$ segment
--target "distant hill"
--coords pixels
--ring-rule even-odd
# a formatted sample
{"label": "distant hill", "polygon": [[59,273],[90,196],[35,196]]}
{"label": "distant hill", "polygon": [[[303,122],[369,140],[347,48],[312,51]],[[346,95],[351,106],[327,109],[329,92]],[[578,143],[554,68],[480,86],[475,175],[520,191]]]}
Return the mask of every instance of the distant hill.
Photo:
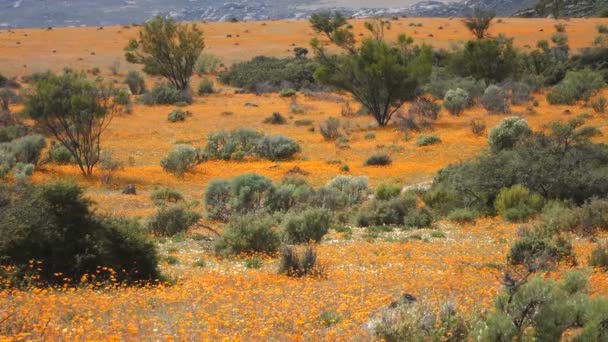
{"label": "distant hill", "polygon": [[[234,0],[230,1],[206,0],[74,0],[67,1],[49,0],[0,0],[0,27],[92,26],[101,26],[127,24],[144,21],[157,14],[168,15],[180,20],[203,21],[292,19],[303,19],[322,8],[340,11],[348,16],[357,18],[370,17],[410,16],[419,17],[454,17],[467,15],[476,7],[493,10],[500,16],[509,16],[514,15],[532,17],[544,16],[535,9],[538,0],[466,0],[452,1],[426,0],[402,7],[379,7],[361,8],[357,6],[334,8],[323,7],[321,0]],[[565,15],[585,16],[599,12],[598,2],[604,3],[608,0],[563,0],[567,2],[564,8]],[[341,5],[349,2],[342,0]],[[370,2],[371,7],[375,2]]]}
{"label": "distant hill", "polygon": [[556,15],[560,17],[586,17],[593,16],[608,17],[608,0],[561,0],[556,8],[554,0],[538,0],[535,5],[515,13],[514,16],[523,17],[541,17],[554,16]]}

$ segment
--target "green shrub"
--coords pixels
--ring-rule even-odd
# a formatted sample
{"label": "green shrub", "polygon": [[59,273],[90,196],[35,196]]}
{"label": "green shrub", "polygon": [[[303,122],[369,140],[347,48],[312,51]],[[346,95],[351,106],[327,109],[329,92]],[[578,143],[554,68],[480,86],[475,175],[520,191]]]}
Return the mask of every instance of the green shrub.
{"label": "green shrub", "polygon": [[69,164],[75,162],[73,157],[71,153],[63,144],[52,141],[49,151],[49,159],[53,162],[60,164]]}
{"label": "green shrub", "polygon": [[284,221],[283,226],[288,243],[296,243],[320,242],[323,237],[328,232],[331,217],[329,211],[322,209],[309,209],[300,212],[291,214],[286,217]]}
{"label": "green shrub", "polygon": [[494,153],[504,150],[511,149],[520,141],[524,138],[532,134],[532,132],[528,125],[527,121],[525,119],[517,117],[510,117],[503,120],[495,127],[490,130],[488,141],[490,148]]}
{"label": "green shrub", "polygon": [[173,123],[178,122],[185,121],[188,116],[191,116],[191,113],[189,111],[185,111],[180,109],[175,109],[168,114],[167,119],[168,121]]}
{"label": "green shrub", "polygon": [[404,219],[404,225],[409,228],[423,228],[431,226],[433,220],[433,216],[429,209],[425,208],[419,208],[417,209],[407,214],[407,215]]}
{"label": "green shrub", "polygon": [[553,238],[540,236],[536,233],[532,232],[527,232],[512,244],[507,258],[509,262],[514,265],[523,265],[531,272],[548,269],[554,266],[562,260],[569,260],[574,262],[575,260],[571,243],[567,240],[558,236]]}
{"label": "green shrub", "polygon": [[602,88],[605,84],[601,74],[589,69],[585,69],[578,71],[568,71],[564,79],[547,94],[547,100],[552,104],[566,104],[570,105],[574,104],[578,101],[583,100],[587,101]]}
{"label": "green shrub", "polygon": [[281,135],[268,135],[270,136],[265,136],[258,141],[256,148],[256,154],[262,158],[274,161],[281,160],[288,160],[293,158],[293,156],[301,151],[300,145],[291,138]]}
{"label": "green shrub", "polygon": [[197,148],[187,145],[176,145],[173,151],[170,152],[166,157],[161,160],[161,165],[164,170],[168,172],[173,173],[180,176],[187,172],[192,171],[196,165],[200,164],[200,154]]}
{"label": "green shrub", "polygon": [[11,142],[12,150],[17,162],[25,163],[30,164],[37,164],[40,158],[42,151],[46,146],[46,142],[45,138],[41,135],[29,135],[16,139]]}
{"label": "green shrub", "polygon": [[246,253],[263,253],[272,254],[277,252],[281,242],[279,233],[275,229],[276,223],[273,219],[267,216],[257,216],[247,215],[245,216],[239,216],[232,219],[216,243],[215,248],[216,252],[225,255],[232,255]]}
{"label": "green shrub", "polygon": [[20,124],[10,125],[11,126],[0,127],[0,143],[8,142],[12,141],[29,134],[31,130],[28,126]]}
{"label": "green shrub", "polygon": [[199,75],[208,74],[212,74],[216,72],[222,61],[217,56],[207,53],[202,53],[198,58],[196,63],[194,69]]}
{"label": "green shrub", "polygon": [[600,267],[606,269],[608,268],[608,244],[605,242],[597,245],[593,250],[589,258],[588,262],[590,266],[595,267]]}
{"label": "green shrub", "polygon": [[391,157],[384,153],[375,153],[366,160],[365,163],[366,166],[383,166],[390,165],[392,162]]}
{"label": "green shrub", "polygon": [[474,223],[477,217],[476,213],[470,209],[466,208],[460,208],[452,211],[447,215],[448,220],[453,221],[460,223]]}
{"label": "green shrub", "polygon": [[298,251],[293,247],[287,246],[282,249],[279,267],[279,273],[292,277],[297,277],[321,275],[322,271],[317,264],[317,254],[313,247],[307,247],[302,251]]}
{"label": "green shrub", "polygon": [[231,207],[238,213],[251,213],[263,210],[266,206],[267,202],[274,191],[274,186],[271,180],[263,176],[253,173],[248,173],[232,179],[230,183],[231,189],[231,194],[234,199]]}
{"label": "green shrub", "polygon": [[437,144],[441,143],[441,139],[438,137],[434,135],[422,135],[417,138],[416,145],[419,146],[428,146]]}
{"label": "green shrub", "polygon": [[329,141],[337,139],[340,135],[339,131],[340,127],[340,120],[333,117],[328,118],[328,119],[321,123],[319,127],[321,135],[323,136],[325,140]]}
{"label": "green shrub", "polygon": [[32,176],[35,169],[35,164],[17,163],[14,168],[14,176],[17,181],[23,182],[27,180],[28,178]]}
{"label": "green shrub", "polygon": [[157,236],[173,236],[179,233],[186,232],[188,228],[199,220],[200,216],[196,213],[187,209],[182,206],[174,205],[162,206],[158,210],[148,221],[147,226],[150,232]]}
{"label": "green shrub", "polygon": [[201,80],[197,89],[197,94],[200,96],[208,94],[212,94],[215,92],[214,87],[213,81],[205,78],[206,79]]}
{"label": "green shrub", "polygon": [[129,94],[127,90],[123,89],[119,89],[115,91],[114,100],[117,104],[125,106],[130,104],[131,102]]}
{"label": "green shrub", "polygon": [[231,189],[229,181],[221,179],[216,179],[211,181],[210,180],[204,195],[206,212],[209,218],[218,220],[227,221],[231,214]]}
{"label": "green shrub", "polygon": [[451,115],[459,116],[468,107],[470,99],[468,93],[464,90],[460,88],[456,88],[455,90],[448,90],[445,95],[443,105],[448,111]]}
{"label": "green shrub", "polygon": [[263,123],[277,125],[282,125],[287,123],[287,121],[283,115],[280,115],[282,114],[278,112],[274,112],[272,115],[264,119]]}
{"label": "green shrub", "polygon": [[403,225],[407,216],[413,214],[417,208],[417,197],[409,192],[398,197],[392,198],[388,200],[379,200],[375,199],[367,202],[360,208],[355,218],[357,226],[364,227],[390,225]]}
{"label": "green shrub", "polygon": [[520,105],[529,101],[532,99],[531,94],[532,90],[528,85],[522,82],[515,82],[510,85],[511,95],[511,104],[516,105]]}
{"label": "green shrub", "polygon": [[252,129],[240,129],[230,132],[222,130],[223,131],[214,132],[209,134],[207,140],[207,144],[204,150],[205,156],[212,159],[231,160],[240,160],[247,156],[255,154],[258,143],[264,136],[264,134]]}
{"label": "green shrub", "polygon": [[507,95],[504,89],[500,87],[494,85],[490,85],[484,92],[481,101],[482,104],[485,109],[492,113],[505,113],[509,112],[509,105],[507,101]]}
{"label": "green shrub", "polygon": [[167,105],[176,104],[181,102],[188,103],[192,103],[191,96],[185,91],[181,91],[169,85],[158,85],[149,92],[144,94],[141,100],[143,104],[150,105]]}
{"label": "green shrub", "polygon": [[163,187],[156,189],[152,192],[150,196],[153,202],[157,205],[163,205],[167,203],[176,203],[184,200],[183,195],[177,190],[166,187]]}
{"label": "green shrub", "polygon": [[467,41],[462,49],[452,54],[448,57],[448,69],[454,74],[464,77],[470,77],[490,83],[498,83],[510,78],[515,78],[519,71],[520,61],[517,51],[513,45],[513,40],[500,35],[498,37],[473,40]]}
{"label": "green shrub", "polygon": [[586,236],[592,235],[598,231],[608,231],[608,201],[607,199],[592,198],[579,207],[569,207],[563,204],[553,202],[544,209],[543,218],[548,227],[552,230],[557,231],[571,231]]}
{"label": "green shrub", "polygon": [[307,183],[305,179],[297,177],[287,177],[277,186],[267,201],[267,206],[271,212],[286,212],[292,209],[300,209],[308,206],[314,194],[314,189]]}
{"label": "green shrub", "polygon": [[[14,266],[15,285],[22,283],[29,276],[37,276],[29,280],[49,284],[78,283],[84,274],[97,274],[96,282],[113,279],[120,281],[157,280],[160,275],[157,265],[158,259],[154,245],[146,236],[137,222],[97,216],[90,210],[90,202],[82,197],[82,189],[72,183],[51,183],[41,186],[22,185],[2,190],[9,193],[8,200],[0,204],[0,263],[4,266]],[[114,270],[115,274],[108,272],[95,273],[101,267],[108,267]],[[39,261],[38,269],[31,269],[31,261]]]}
{"label": "green shrub", "polygon": [[250,269],[256,269],[260,268],[263,264],[263,260],[259,257],[253,257],[246,259],[244,263],[245,268]]}
{"label": "green shrub", "polygon": [[429,81],[424,87],[424,91],[431,93],[436,99],[444,99],[449,90],[462,89],[467,93],[469,101],[468,100],[467,107],[473,106],[475,100],[481,97],[487,86],[483,80],[478,80],[471,77],[454,77],[444,70],[440,68],[436,68],[433,72]]}
{"label": "green shrub", "polygon": [[289,88],[283,88],[279,93],[280,97],[291,97],[296,95],[296,90]]}
{"label": "green shrub", "polygon": [[286,87],[290,87],[296,90],[304,88],[312,88],[316,87],[316,82],[313,76],[318,64],[312,60],[304,58],[279,58],[259,56],[249,61],[233,64],[227,71],[220,73],[219,78],[223,83],[255,92],[277,92]]}
{"label": "green shrub", "polygon": [[139,72],[135,71],[129,71],[126,77],[125,82],[133,95],[139,95],[145,93],[146,89],[145,82],[144,78],[141,76]]}
{"label": "green shrub", "polygon": [[543,199],[541,195],[531,191],[523,185],[516,185],[509,188],[503,188],[498,195],[495,202],[495,208],[503,218],[509,221],[516,222],[524,221],[540,211],[543,205]]}
{"label": "green shrub", "polygon": [[596,113],[605,113],[606,109],[606,107],[608,104],[608,99],[602,96],[599,96],[590,103],[592,107]]}
{"label": "green shrub", "polygon": [[375,198],[379,200],[388,200],[392,198],[398,197],[401,193],[401,187],[397,185],[383,184],[382,184],[377,187],[375,194]]}
{"label": "green shrub", "polygon": [[[336,196],[335,200],[340,203],[339,206],[350,206],[361,203],[367,196],[369,191],[368,182],[368,177],[359,177],[343,175],[335,177],[326,184],[324,188],[330,192],[326,192],[329,198],[334,196],[328,194],[332,192]],[[335,207],[331,206],[327,207],[323,205],[321,200],[321,206],[325,208],[334,209]]]}

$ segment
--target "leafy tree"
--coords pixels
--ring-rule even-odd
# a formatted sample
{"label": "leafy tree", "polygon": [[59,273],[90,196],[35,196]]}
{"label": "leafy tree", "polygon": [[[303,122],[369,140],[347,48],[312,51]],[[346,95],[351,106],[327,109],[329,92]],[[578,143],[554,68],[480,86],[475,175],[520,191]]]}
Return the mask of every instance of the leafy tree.
{"label": "leafy tree", "polygon": [[52,75],[34,84],[34,92],[25,100],[25,112],[42,127],[55,137],[73,156],[82,173],[86,176],[92,176],[94,167],[100,160],[100,147],[102,134],[108,126],[117,109],[114,100],[113,91],[111,87],[98,81],[87,80],[83,74],[65,73],[61,75]]}
{"label": "leafy tree", "polygon": [[338,12],[333,13],[326,11],[312,14],[310,20],[311,26],[315,32],[325,34],[330,41],[334,41],[337,35],[339,35],[341,31],[347,23],[346,18],[342,14]]}
{"label": "leafy tree", "polygon": [[452,73],[465,77],[472,77],[480,80],[484,80],[488,83],[497,83],[509,78],[513,78],[519,72],[519,60],[517,52],[513,45],[513,39],[502,36],[493,39],[489,38],[480,39],[467,42],[462,50],[457,51],[448,59],[448,67]]}
{"label": "leafy tree", "polygon": [[144,24],[139,33],[139,38],[130,40],[125,50],[126,60],[131,63],[144,65],[143,71],[151,75],[164,77],[175,87],[180,90],[187,89],[197,61],[205,46],[203,38],[203,32],[195,25],[177,24],[173,19],[157,16]]}
{"label": "leafy tree", "polygon": [[429,78],[431,71],[432,49],[427,46],[413,46],[413,39],[403,35],[399,36],[396,42],[388,43],[382,38],[383,23],[374,25],[370,24],[365,26],[372,32],[372,37],[364,39],[359,47],[355,45],[353,35],[349,29],[340,27],[327,35],[332,42],[343,50],[342,54],[335,55],[329,54],[318,39],[312,39],[311,44],[316,55],[320,66],[315,73],[315,78],[322,83],[328,84],[349,92],[370,111],[380,126],[384,126],[388,124],[391,118],[407,100],[411,100],[415,97],[418,86]]}
{"label": "leafy tree", "polygon": [[488,31],[490,27],[492,21],[496,15],[493,11],[485,11],[479,8],[475,8],[473,15],[469,16],[462,20],[464,24],[471,33],[478,39],[482,39],[488,36]]}

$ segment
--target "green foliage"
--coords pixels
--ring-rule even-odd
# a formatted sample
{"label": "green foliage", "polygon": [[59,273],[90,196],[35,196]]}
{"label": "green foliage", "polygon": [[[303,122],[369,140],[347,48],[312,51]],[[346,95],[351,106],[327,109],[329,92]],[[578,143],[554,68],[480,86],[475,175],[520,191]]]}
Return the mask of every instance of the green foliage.
{"label": "green foliage", "polygon": [[67,164],[74,163],[74,159],[72,155],[68,149],[64,146],[56,141],[52,141],[49,151],[49,159],[53,162],[60,164]]}
{"label": "green foliage", "polygon": [[280,125],[288,123],[284,116],[280,113],[278,112],[274,112],[272,115],[264,119],[263,123],[269,124]]}
{"label": "green foliage", "polygon": [[297,91],[293,89],[289,88],[284,88],[279,92],[279,96],[282,97],[291,97],[296,95]]}
{"label": "green foliage", "polygon": [[185,173],[193,170],[195,166],[201,162],[199,150],[189,145],[176,145],[174,149],[165,157],[161,161],[162,168],[166,171],[181,176]]}
{"label": "green foliage", "polygon": [[597,245],[593,250],[589,258],[588,262],[590,266],[596,267],[600,267],[608,270],[608,244],[605,242]]}
{"label": "green foliage", "polygon": [[173,104],[175,105],[181,102],[188,103],[192,103],[192,99],[190,95],[185,91],[181,91],[174,87],[170,85],[161,84],[156,86],[150,91],[144,94],[141,98],[141,103],[152,106],[153,105],[168,105]]}
{"label": "green foliage", "polygon": [[415,212],[417,208],[417,197],[409,192],[404,194],[387,200],[374,199],[367,202],[359,209],[355,219],[358,226],[364,227],[390,225],[403,225],[407,216]]}
{"label": "green foliage", "polygon": [[205,156],[212,159],[233,160],[241,160],[247,156],[255,156],[266,159],[273,160],[283,160],[290,159],[301,150],[299,145],[291,138],[280,135],[274,135],[266,136],[262,133],[251,129],[239,129],[231,132],[223,131],[210,133],[208,137],[208,141],[204,151]]}
{"label": "green foliage", "polygon": [[259,216],[247,215],[243,216],[238,216],[232,219],[214,246],[217,253],[225,255],[233,255],[247,253],[261,253],[272,254],[277,252],[281,242],[280,235],[275,228],[277,224],[273,219],[267,216]]}
{"label": "green foliage", "polygon": [[528,271],[532,272],[549,269],[553,267],[562,260],[568,260],[574,263],[575,259],[571,243],[567,240],[559,236],[552,237],[546,236],[541,231],[524,231],[523,235],[512,244],[507,258],[509,262],[514,265],[522,265],[526,267]]}
{"label": "green foliage", "polygon": [[448,220],[453,221],[460,223],[474,223],[477,217],[477,213],[476,213],[470,209],[466,208],[460,208],[452,211],[447,215]]}
{"label": "green foliage", "polygon": [[312,241],[316,242],[320,242],[323,237],[329,231],[330,217],[330,213],[324,209],[309,209],[297,213],[293,213],[287,216],[284,221],[283,226],[286,236],[287,241],[290,243],[308,243]]}
{"label": "green foliage", "polygon": [[587,101],[601,89],[605,84],[602,75],[591,69],[584,69],[579,71],[568,71],[564,79],[547,94],[547,100],[552,104],[567,104],[571,105],[581,100]]}
{"label": "green foliage", "polygon": [[301,277],[310,275],[312,276],[317,275],[321,275],[322,271],[317,264],[317,255],[315,250],[311,246],[307,247],[302,251],[298,251],[293,247],[287,246],[282,249],[279,267],[279,273],[292,277]]}
{"label": "green foliage", "polygon": [[[145,235],[140,227],[136,222],[97,216],[89,209],[91,203],[82,197],[82,189],[71,183],[53,183],[40,186],[21,185],[14,187],[3,187],[10,195],[0,206],[0,263],[4,266],[15,266],[15,285],[27,280],[26,277],[36,274],[42,284],[63,284],[66,277],[71,284],[78,283],[84,274],[97,274],[97,281],[110,280],[112,273],[95,273],[101,267],[108,267],[116,271],[115,277],[119,281],[156,280],[160,276],[157,266],[158,259],[154,245]],[[32,260],[41,262],[38,270],[30,268]]]}
{"label": "green foliage", "polygon": [[274,161],[281,160],[288,160],[293,158],[295,154],[299,153],[301,149],[298,143],[288,137],[279,134],[266,136],[260,139],[256,147],[256,154],[262,158]]}
{"label": "green foliage", "polygon": [[459,116],[468,107],[470,99],[468,93],[464,90],[460,88],[456,88],[455,90],[448,90],[445,95],[443,105],[448,111],[451,115]]}
{"label": "green foliage", "polygon": [[16,123],[17,124],[0,127],[0,143],[9,142],[18,138],[25,136],[29,134],[31,130],[28,126],[22,124]]}
{"label": "green foliage", "polygon": [[[12,152],[16,162],[31,164],[37,164],[40,158],[42,151],[46,146],[46,141],[44,137],[36,134],[37,135],[27,135],[16,139],[12,141],[6,145],[0,145],[1,146],[6,146],[8,150]],[[5,147],[0,147],[3,149]]]}
{"label": "green foliage", "polygon": [[208,74],[212,74],[216,73],[218,68],[221,64],[221,60],[216,56],[212,54],[206,53],[202,53],[198,58],[195,64],[195,71],[200,75]]}
{"label": "green foliage", "polygon": [[441,139],[435,135],[422,135],[417,138],[416,145],[419,146],[427,146],[439,144],[441,143]]}
{"label": "green foliage", "polygon": [[184,199],[183,195],[178,191],[174,189],[166,187],[162,187],[152,191],[150,197],[156,205],[164,205],[168,203],[175,203],[183,201]]}
{"label": "green foliage", "polygon": [[26,99],[24,111],[34,120],[70,151],[83,174],[90,177],[100,157],[100,140],[115,110],[115,105],[112,100],[113,90],[108,86],[95,81],[88,80],[82,75],[71,72],[56,76],[51,74],[34,85],[31,95]]}
{"label": "green foliage", "polygon": [[146,88],[145,81],[138,71],[131,70],[127,74],[125,81],[130,90],[133,95],[138,95],[142,94],[146,92]]}
{"label": "green foliage", "polygon": [[483,96],[481,100],[483,107],[487,110],[492,113],[499,113],[503,114],[509,112],[510,108],[507,100],[507,95],[504,89],[500,87],[494,85],[490,85],[485,91]]}
{"label": "green foliage", "polygon": [[448,68],[453,74],[465,77],[470,77],[488,82],[500,82],[508,78],[512,78],[519,72],[517,51],[513,46],[512,40],[504,37],[499,37],[495,39],[487,38],[466,42],[464,48],[455,52],[449,57],[448,64]]}
{"label": "green foliage", "polygon": [[[365,177],[360,177],[340,175],[335,177],[326,184],[324,188],[337,196],[334,199],[343,206],[350,206],[361,203],[367,196],[369,190],[368,183],[368,179]],[[332,206],[328,206],[322,205],[323,208],[333,209]],[[327,193],[325,194],[329,197],[333,197]],[[322,199],[320,203],[323,203]]]}
{"label": "green foliage", "polygon": [[414,211],[410,212],[404,219],[404,225],[409,228],[421,228],[430,227],[433,221],[433,216],[430,210],[426,208],[419,208]]}
{"label": "green foliage", "polygon": [[606,109],[606,107],[608,104],[608,99],[602,96],[599,96],[591,102],[591,105],[595,112],[601,114],[605,113]]}
{"label": "green foliage", "polygon": [[532,134],[532,132],[528,125],[527,121],[525,119],[517,117],[511,117],[504,119],[495,127],[491,129],[488,139],[488,144],[492,152],[496,153],[504,150],[513,149],[516,145],[516,144]]}
{"label": "green foliage", "polygon": [[520,105],[527,102],[531,100],[532,96],[531,95],[532,89],[528,84],[521,82],[515,82],[510,85],[511,95],[511,104],[516,105]]}
{"label": "green foliage", "polygon": [[608,211],[608,199],[592,198],[579,206],[571,207],[559,202],[553,202],[546,206],[544,210],[543,217],[547,227],[553,231],[571,231],[586,236],[594,235],[597,231],[604,231],[608,230],[608,217],[606,214]]}
{"label": "green foliage", "polygon": [[429,81],[423,88],[425,91],[431,93],[436,99],[444,99],[449,90],[455,90],[459,88],[467,92],[469,100],[467,103],[467,107],[472,106],[477,98],[480,98],[487,87],[485,81],[476,79],[469,76],[468,77],[452,76],[449,71],[442,68],[434,68]]}
{"label": "green foliage", "polygon": [[502,188],[498,195],[495,202],[495,207],[499,214],[505,219],[509,221],[516,222],[524,221],[540,211],[543,205],[543,197],[537,193],[532,192],[524,186],[520,185],[515,185],[509,188]]}
{"label": "green foliage", "polygon": [[249,61],[233,64],[230,68],[219,75],[220,81],[231,86],[242,88],[248,91],[260,93],[269,92],[278,92],[285,88],[290,88],[297,90],[317,87],[316,82],[313,75],[317,67],[317,62],[306,58],[276,58],[272,57],[258,56]]}
{"label": "green foliage", "polygon": [[185,111],[181,109],[175,109],[168,114],[167,119],[168,121],[173,123],[178,122],[185,121],[188,116],[191,116],[191,113],[189,111]]}
{"label": "green foliage", "polygon": [[149,218],[147,225],[148,230],[157,236],[173,236],[179,233],[186,232],[188,228],[198,221],[200,217],[197,213],[189,210],[183,206],[175,205],[171,205],[169,206],[161,206],[153,216]]}
{"label": "green foliage", "polygon": [[190,79],[193,73],[195,64],[204,48],[203,34],[195,24],[191,25],[177,23],[171,18],[157,16],[143,24],[137,39],[131,39],[125,49],[125,58],[129,63],[142,64],[144,72],[151,75],[165,77],[176,89],[183,90],[188,89]]}
{"label": "green foliage", "polygon": [[467,29],[478,39],[482,39],[488,36],[488,31],[490,27],[492,21],[496,15],[493,11],[485,11],[479,8],[475,8],[473,15],[469,16],[462,20]]}
{"label": "green foliage", "polygon": [[398,197],[401,193],[401,187],[397,185],[384,184],[380,184],[376,189],[375,196],[376,199],[381,200],[388,200],[392,198]]}
{"label": "green foliage", "polygon": [[375,153],[366,160],[365,163],[366,166],[384,166],[389,165],[392,163],[392,159],[387,154],[383,153]]}
{"label": "green foliage", "polygon": [[265,177],[252,173],[248,173],[235,178],[230,182],[231,189],[231,193],[234,199],[232,207],[237,213],[251,213],[262,210],[265,206],[268,199],[274,191],[274,187],[271,180]]}
{"label": "green foliage", "polygon": [[201,80],[197,89],[197,94],[200,96],[208,94],[213,94],[215,91],[213,81],[207,78]]}
{"label": "green foliage", "polygon": [[125,89],[119,89],[115,91],[114,100],[117,104],[124,105],[129,105],[131,102],[128,91]]}
{"label": "green foliage", "polygon": [[218,220],[227,221],[231,214],[231,189],[229,181],[221,179],[215,179],[210,181],[204,195],[206,212],[209,218]]}

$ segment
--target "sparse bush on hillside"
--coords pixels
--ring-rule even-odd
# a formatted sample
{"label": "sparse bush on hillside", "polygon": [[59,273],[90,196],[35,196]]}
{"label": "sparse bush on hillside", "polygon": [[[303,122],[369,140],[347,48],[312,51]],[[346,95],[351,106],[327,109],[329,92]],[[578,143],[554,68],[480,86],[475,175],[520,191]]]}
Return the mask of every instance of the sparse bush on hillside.
{"label": "sparse bush on hillside", "polygon": [[428,92],[438,99],[444,99],[449,90],[461,89],[465,91],[468,95],[469,100],[467,104],[467,108],[473,105],[476,99],[480,98],[487,86],[483,80],[477,80],[472,77],[466,77],[452,76],[445,70],[441,68],[436,68],[433,72],[428,83],[424,86],[424,90]]}
{"label": "sparse bush on hillside", "polygon": [[197,89],[197,94],[200,96],[208,94],[213,94],[215,91],[213,81],[209,79],[205,78],[206,79],[201,80]]}
{"label": "sparse bush on hillside", "polygon": [[532,90],[528,85],[522,82],[515,82],[510,85],[511,95],[511,104],[516,105],[520,105],[527,102],[531,100],[531,94]]}
{"label": "sparse bush on hillside", "polygon": [[516,222],[524,221],[540,211],[543,205],[543,200],[542,196],[536,193],[532,192],[524,186],[520,185],[516,185],[509,188],[503,188],[498,195],[495,202],[495,207],[499,214],[505,219],[509,221]]}
{"label": "sparse bush on hillside", "polygon": [[599,198],[592,198],[578,207],[571,207],[561,204],[552,203],[554,207],[546,207],[543,214],[544,221],[547,227],[553,231],[570,231],[585,236],[590,236],[599,231],[608,231],[608,215],[605,214],[608,212],[608,200]]}
{"label": "sparse bush on hillside", "polygon": [[407,193],[402,195],[385,200],[374,199],[365,203],[359,210],[356,215],[355,220],[357,225],[363,227],[390,225],[395,225],[399,226],[403,225],[407,216],[416,214],[417,200],[416,196],[410,193]]}
{"label": "sparse bush on hillside", "polygon": [[280,235],[276,229],[277,223],[271,218],[267,216],[246,215],[236,217],[231,220],[221,236],[216,242],[215,247],[216,252],[223,255],[236,255],[246,253],[263,253],[272,254],[277,252],[281,243]]}
{"label": "sparse bush on hillside", "polygon": [[531,272],[549,269],[553,267],[562,260],[569,260],[574,263],[575,259],[571,243],[567,240],[558,236],[554,237],[545,237],[536,232],[526,231],[521,237],[512,244],[507,258],[509,262],[514,265],[523,265]]}
{"label": "sparse bush on hillside", "polygon": [[279,134],[273,135],[265,136],[258,141],[256,148],[256,154],[262,158],[274,161],[292,159],[294,155],[300,152],[301,150],[300,146],[291,138]]}
{"label": "sparse bush on hillside", "polygon": [[174,189],[166,187],[163,187],[156,189],[151,193],[150,197],[156,205],[164,205],[168,203],[175,203],[183,201],[184,199],[183,195],[178,191]]}
{"label": "sparse bush on hillside", "polygon": [[504,89],[500,87],[494,85],[490,85],[485,91],[481,101],[484,108],[492,113],[506,113],[510,111],[509,105],[507,101],[507,95]]}
{"label": "sparse bush on hillside", "polygon": [[339,198],[339,201],[345,205],[351,206],[362,202],[367,197],[369,190],[367,177],[346,176],[342,175],[334,178],[327,183],[324,188],[326,189],[335,191]]}
{"label": "sparse bush on hillside", "polygon": [[232,196],[230,182],[222,179],[217,179],[210,181],[204,194],[206,214],[211,219],[226,221],[230,218],[232,207],[232,202],[231,204]]}
{"label": "sparse bush on hillside", "polygon": [[468,107],[470,99],[469,98],[469,94],[464,90],[460,88],[456,88],[455,90],[448,90],[445,95],[443,104],[450,114],[458,116]]}
{"label": "sparse bush on hillside", "polygon": [[598,113],[602,114],[606,112],[606,108],[608,104],[608,99],[602,96],[599,96],[591,102],[591,105],[595,112]]}
{"label": "sparse bush on hillside", "polygon": [[142,77],[138,71],[129,71],[126,77],[125,82],[133,95],[138,95],[142,94],[146,92],[146,87],[144,78]]}
{"label": "sparse bush on hillside", "polygon": [[200,75],[208,74],[212,74],[216,73],[218,68],[221,64],[221,60],[216,56],[212,54],[208,53],[202,53],[198,58],[195,65],[195,71]]}
{"label": "sparse bush on hillside", "polygon": [[167,119],[168,121],[173,123],[178,122],[185,121],[188,116],[191,116],[191,113],[189,111],[185,111],[180,109],[175,109],[168,114]]}
{"label": "sparse bush on hillside", "polygon": [[[512,40],[503,36],[499,36],[493,39],[488,38],[473,40],[466,42],[462,50],[458,50],[450,55],[447,63],[449,72],[462,77],[471,77],[478,80],[482,80],[488,83],[498,83],[510,78],[517,78],[520,66],[518,53],[514,46]],[[474,95],[469,89],[460,87],[467,90],[472,97]]]}
{"label": "sparse bush on hillside", "polygon": [[401,187],[397,185],[384,184],[380,184],[376,189],[375,194],[375,199],[382,200],[388,200],[392,198],[397,197],[400,195],[401,191]]}
{"label": "sparse bush on hillside", "polygon": [[303,251],[298,251],[293,247],[287,246],[282,249],[279,267],[279,273],[292,277],[298,277],[318,275],[318,276],[322,275],[322,271],[317,264],[317,255],[313,247],[308,246]]}
{"label": "sparse bush on hillside", "polygon": [[161,85],[156,86],[150,91],[144,94],[141,98],[141,102],[146,105],[165,105],[176,104],[181,102],[188,103],[192,103],[192,99],[187,91],[181,91],[169,85]]}
{"label": "sparse bush on hillside", "polygon": [[495,127],[491,129],[488,139],[488,144],[491,150],[495,153],[500,151],[514,148],[518,142],[532,134],[532,130],[530,129],[526,120],[518,117],[510,117],[503,120]]}
{"label": "sparse bush on hillside", "polygon": [[593,250],[588,260],[588,264],[593,267],[600,267],[604,269],[608,269],[608,243],[602,242],[597,245]]}
{"label": "sparse bush on hillside", "polygon": [[281,135],[274,135],[266,136],[262,133],[251,129],[239,129],[231,132],[223,131],[215,132],[209,134],[204,152],[205,157],[213,159],[232,160],[241,160],[248,156],[255,156],[266,159],[273,160],[283,160],[290,159],[301,150],[299,145],[291,138]]}
{"label": "sparse bush on hillside", "polygon": [[200,216],[195,212],[189,210],[183,206],[175,205],[161,206],[156,213],[151,217],[149,219],[147,224],[148,230],[157,236],[172,236],[179,233],[184,232],[191,226],[199,220]]}
{"label": "sparse bush on hillside", "polygon": [[419,146],[427,146],[439,144],[441,143],[441,139],[435,135],[422,135],[417,138],[416,145]]}
{"label": "sparse bush on hillside", "polygon": [[329,141],[337,139],[340,135],[339,131],[340,127],[340,120],[334,117],[330,117],[319,125],[319,130],[324,139]]}
{"label": "sparse bush on hillside", "polygon": [[200,163],[200,153],[198,149],[188,145],[176,145],[174,149],[166,157],[161,160],[161,165],[164,170],[180,176],[187,172],[191,171],[194,167]]}
{"label": "sparse bush on hillside", "polygon": [[60,164],[67,164],[74,163],[73,157],[70,151],[66,147],[61,144],[56,142],[57,141],[52,141],[49,151],[49,159],[53,162]]}
{"label": "sparse bush on hillside", "polygon": [[591,69],[585,69],[578,71],[568,71],[564,79],[547,94],[547,100],[552,104],[567,104],[571,105],[581,100],[587,101],[601,89],[605,84],[602,75]]}
{"label": "sparse bush on hillside", "polygon": [[322,209],[309,209],[301,212],[291,214],[285,217],[283,226],[286,234],[286,238],[289,243],[299,244],[298,243],[320,242],[323,237],[328,231],[331,217],[329,211]]}
{"label": "sparse bush on hillside", "polygon": [[492,20],[496,17],[496,13],[489,11],[485,11],[479,8],[475,8],[474,13],[463,20],[465,27],[478,39],[482,39],[488,36],[488,31],[491,25]]}
{"label": "sparse bush on hillside", "polygon": [[[158,257],[153,243],[147,239],[141,228],[136,222],[95,216],[89,208],[91,203],[82,197],[82,189],[70,183],[53,183],[40,186],[21,185],[16,187],[3,187],[2,192],[11,194],[0,205],[0,265],[15,267],[13,276],[15,286],[29,280],[39,282],[43,285],[51,284],[78,283],[84,274],[97,274],[96,281],[109,280],[112,276],[118,281],[156,280],[160,275],[157,265]],[[95,273],[100,267],[108,267],[117,273]],[[30,268],[32,260],[41,262],[37,270]]]}
{"label": "sparse bush on hillside", "polygon": [[270,124],[278,125],[282,125],[287,123],[287,121],[284,116],[281,113],[277,112],[273,112],[272,115],[264,119],[263,123]]}
{"label": "sparse bush on hillside", "polygon": [[384,166],[389,165],[392,163],[392,159],[387,154],[383,153],[375,153],[366,160],[365,163],[366,166]]}

